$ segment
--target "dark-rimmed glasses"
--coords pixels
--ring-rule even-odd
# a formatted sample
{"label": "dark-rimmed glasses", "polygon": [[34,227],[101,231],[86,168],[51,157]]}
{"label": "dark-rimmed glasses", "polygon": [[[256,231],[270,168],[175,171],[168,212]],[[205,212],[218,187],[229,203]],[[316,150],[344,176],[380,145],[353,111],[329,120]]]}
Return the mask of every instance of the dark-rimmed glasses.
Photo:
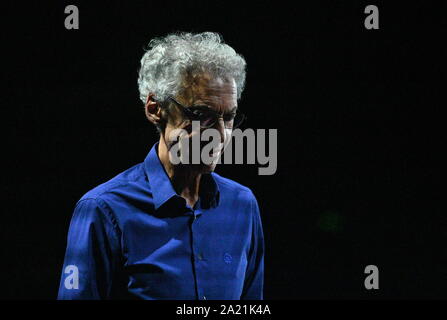
{"label": "dark-rimmed glasses", "polygon": [[221,117],[224,122],[225,128],[232,129],[239,127],[246,117],[245,115],[237,110],[235,112],[221,115],[206,105],[196,105],[188,107],[183,105],[171,96],[167,98],[176,104],[176,105],[180,107],[183,113],[189,120],[194,121],[200,121],[200,127],[205,129],[206,128],[210,128],[214,126]]}

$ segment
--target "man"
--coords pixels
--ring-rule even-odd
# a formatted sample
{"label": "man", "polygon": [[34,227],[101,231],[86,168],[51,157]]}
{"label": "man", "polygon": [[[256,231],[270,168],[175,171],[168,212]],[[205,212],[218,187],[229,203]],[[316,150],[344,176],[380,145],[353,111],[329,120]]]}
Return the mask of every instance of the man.
{"label": "man", "polygon": [[[145,160],[86,193],[76,204],[69,230],[67,247],[58,298],[63,299],[259,299],[263,299],[264,241],[258,203],[250,189],[213,172],[217,161],[231,137],[232,130],[243,118],[236,108],[245,84],[245,59],[223,42],[219,34],[206,32],[201,34],[180,33],[154,39],[149,44],[149,48],[142,58],[138,81],[141,99],[145,104],[145,116],[155,125],[160,134],[160,139],[151,149]],[[184,130],[188,140],[198,133],[192,129],[195,120],[200,125],[200,131],[214,129],[219,133],[218,147],[213,149],[211,162],[191,163],[172,163],[172,151],[179,142],[172,138],[175,131]]]}

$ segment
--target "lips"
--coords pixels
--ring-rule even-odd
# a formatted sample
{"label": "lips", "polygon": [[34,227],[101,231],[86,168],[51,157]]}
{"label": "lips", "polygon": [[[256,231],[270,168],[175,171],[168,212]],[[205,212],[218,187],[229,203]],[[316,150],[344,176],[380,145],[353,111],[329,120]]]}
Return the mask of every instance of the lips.
{"label": "lips", "polygon": [[212,151],[210,155],[212,158],[216,158],[219,157],[222,152],[223,148],[223,144],[218,144],[220,145],[216,148],[212,149]]}

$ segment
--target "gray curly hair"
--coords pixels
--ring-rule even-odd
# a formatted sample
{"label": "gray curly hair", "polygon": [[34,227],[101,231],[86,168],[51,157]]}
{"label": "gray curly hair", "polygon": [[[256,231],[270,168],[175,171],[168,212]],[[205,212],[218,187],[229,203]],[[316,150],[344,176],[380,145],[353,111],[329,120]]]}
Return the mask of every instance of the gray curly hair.
{"label": "gray curly hair", "polygon": [[237,99],[240,99],[243,89],[244,91],[246,72],[246,64],[245,59],[230,46],[225,44],[221,35],[214,32],[205,32],[196,34],[184,32],[176,32],[163,37],[154,38],[149,42],[147,50],[141,60],[141,67],[139,71],[138,83],[141,102],[145,103],[148,95],[151,91],[159,101],[166,101],[169,95],[177,95],[182,89],[182,83],[183,77],[187,74],[195,74],[207,72],[217,77],[226,77],[230,76],[234,78],[237,88]]}

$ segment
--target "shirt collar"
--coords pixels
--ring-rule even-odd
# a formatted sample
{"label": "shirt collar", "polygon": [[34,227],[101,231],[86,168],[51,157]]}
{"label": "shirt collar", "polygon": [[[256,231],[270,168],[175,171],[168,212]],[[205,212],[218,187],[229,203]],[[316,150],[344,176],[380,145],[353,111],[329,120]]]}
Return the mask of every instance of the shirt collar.
{"label": "shirt collar", "polygon": [[201,208],[205,209],[209,209],[211,207],[216,207],[219,205],[220,193],[218,185],[214,178],[213,173],[209,173],[205,174],[202,174],[200,184],[199,194],[200,198],[200,204]]}
{"label": "shirt collar", "polygon": [[[149,181],[153,198],[154,204],[156,210],[173,197],[180,197],[175,191],[169,178],[158,156],[158,149],[159,141],[153,145],[153,146],[144,161],[144,168]],[[220,194],[218,186],[212,173],[207,174],[202,174],[199,193],[200,201],[200,207],[205,209],[218,206],[219,202]]]}

